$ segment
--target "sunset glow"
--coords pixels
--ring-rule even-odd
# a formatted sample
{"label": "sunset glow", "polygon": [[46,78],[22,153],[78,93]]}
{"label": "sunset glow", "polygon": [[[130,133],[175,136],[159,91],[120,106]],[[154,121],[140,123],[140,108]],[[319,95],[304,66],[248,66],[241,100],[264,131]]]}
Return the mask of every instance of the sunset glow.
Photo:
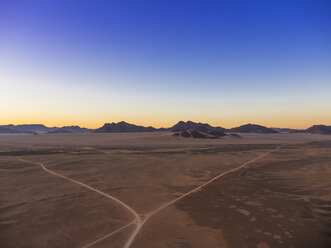
{"label": "sunset glow", "polygon": [[275,127],[306,128],[314,124],[331,124],[331,72],[330,5],[327,1],[231,1],[211,1],[207,3],[186,1],[140,1],[96,1],[63,1],[2,1],[0,5],[0,125],[10,124],[41,123],[48,126],[77,125],[93,128],[100,127],[104,123],[124,120],[133,123],[158,127],[168,127],[180,120],[189,120],[208,123],[228,128],[247,123],[254,123]]}

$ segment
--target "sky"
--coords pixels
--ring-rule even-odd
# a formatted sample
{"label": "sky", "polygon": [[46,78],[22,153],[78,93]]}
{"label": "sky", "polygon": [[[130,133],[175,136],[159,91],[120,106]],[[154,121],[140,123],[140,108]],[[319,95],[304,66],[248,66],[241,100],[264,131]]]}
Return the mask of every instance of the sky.
{"label": "sky", "polygon": [[191,120],[229,128],[248,123],[253,123],[274,127],[306,128],[314,124],[331,124],[331,2],[327,0],[217,0],[159,0],[141,1],[113,0],[106,1],[94,0],[49,0],[33,1],[0,0],[0,125],[12,124],[40,123],[51,126],[78,125],[91,128],[101,127],[105,122],[125,121],[137,124],[169,127],[181,120]]}

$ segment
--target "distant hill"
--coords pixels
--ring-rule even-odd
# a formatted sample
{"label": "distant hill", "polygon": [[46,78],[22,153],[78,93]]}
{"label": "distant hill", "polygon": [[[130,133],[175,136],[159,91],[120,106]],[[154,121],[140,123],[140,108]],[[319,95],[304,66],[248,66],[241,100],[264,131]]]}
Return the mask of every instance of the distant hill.
{"label": "distant hill", "polygon": [[155,128],[150,126],[150,127],[139,126],[132,124],[127,123],[123,121],[116,123],[105,123],[103,126],[103,127],[97,129],[93,132],[102,133],[114,133],[133,132],[154,132],[159,130]]}
{"label": "distant hill", "polygon": [[201,138],[216,139],[227,135],[223,132],[214,130],[206,130],[205,128],[196,126],[196,127],[191,128],[178,132],[176,132],[172,135],[176,137],[193,138]]}
{"label": "distant hill", "polygon": [[253,124],[245,124],[247,125],[242,125],[242,126],[230,129],[229,131],[233,132],[246,133],[263,133],[265,134],[278,133],[278,132],[270,128],[268,128],[264,126]]}
{"label": "distant hill", "polygon": [[10,127],[14,125],[7,125],[5,126],[0,126],[0,133],[25,133],[23,132],[12,127]]}
{"label": "distant hill", "polygon": [[10,124],[8,125],[4,125],[0,126],[0,133],[33,133],[38,132],[47,131],[47,127],[43,125],[39,124],[23,125],[14,125]]}
{"label": "distant hill", "polygon": [[190,121],[185,122],[183,121],[179,121],[179,122],[169,129],[169,131],[176,132],[185,131],[189,129],[197,129],[198,127],[199,131],[201,131],[205,132],[216,131],[222,132],[226,131],[226,129],[221,127],[214,127],[208,124],[204,123],[198,123]]}
{"label": "distant hill", "polygon": [[91,129],[83,128],[82,128],[78,126],[63,126],[65,127],[58,128],[54,130],[49,131],[48,133],[50,134],[55,133],[53,134],[60,133],[81,133],[93,131]]}
{"label": "distant hill", "polygon": [[18,125],[14,127],[17,128],[19,130],[25,132],[23,131],[32,132],[40,132],[47,131],[50,129],[44,125],[40,124],[25,124],[23,125]]}
{"label": "distant hill", "polygon": [[321,134],[331,134],[331,126],[321,125],[315,125],[305,130],[306,133]]}
{"label": "distant hill", "polygon": [[45,125],[39,124],[33,124],[15,125],[9,124],[11,125],[4,125],[0,126],[0,133],[40,133],[38,134],[47,133],[73,133],[88,132],[92,130],[86,128],[82,128],[78,126],[74,126],[54,127],[46,127]]}

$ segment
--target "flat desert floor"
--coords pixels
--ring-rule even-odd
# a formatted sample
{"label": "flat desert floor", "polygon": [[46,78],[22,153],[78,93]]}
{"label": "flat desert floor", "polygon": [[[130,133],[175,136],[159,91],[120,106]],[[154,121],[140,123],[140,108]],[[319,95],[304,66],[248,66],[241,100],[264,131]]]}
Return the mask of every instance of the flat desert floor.
{"label": "flat desert floor", "polygon": [[331,136],[306,134],[241,134],[241,138],[227,137],[215,140],[175,138],[169,132],[159,133],[17,135],[0,135],[0,247],[11,248],[43,248],[47,247],[70,248],[208,248],[224,247],[231,248],[253,247],[258,248],[279,247],[308,248],[331,248]]}

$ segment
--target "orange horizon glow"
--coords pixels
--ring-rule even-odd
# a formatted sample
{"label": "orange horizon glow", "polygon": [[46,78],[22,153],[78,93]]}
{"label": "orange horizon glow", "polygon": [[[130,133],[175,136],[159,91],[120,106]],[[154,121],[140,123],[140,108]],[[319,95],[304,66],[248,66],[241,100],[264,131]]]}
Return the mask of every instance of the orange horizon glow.
{"label": "orange horizon glow", "polygon": [[11,124],[15,125],[32,124],[42,124],[48,127],[54,127],[71,126],[75,125],[91,129],[95,129],[100,127],[107,123],[117,122],[124,121],[128,123],[137,125],[146,126],[152,126],[156,128],[160,128],[162,127],[166,128],[170,127],[174,125],[180,121],[191,121],[196,122],[207,123],[213,126],[219,126],[225,128],[231,128],[236,127],[247,124],[256,124],[268,127],[279,128],[306,129],[314,125],[331,125],[331,118],[322,118],[318,121],[310,120],[306,120],[302,117],[303,118],[294,117],[293,119],[299,120],[300,124],[297,124],[297,122],[291,122],[291,120],[286,120],[278,121],[257,119],[255,120],[250,119],[246,121],[242,119],[236,121],[224,119],[223,121],[200,119],[195,118],[187,119],[183,118],[183,119],[164,121],[158,121],[157,119],[149,121],[129,118],[122,118],[124,119],[115,118],[111,120],[100,121],[90,120],[81,120],[77,121],[71,120],[59,120],[61,119],[48,120],[40,118],[26,119],[21,119],[21,120],[14,118],[8,121],[1,120],[0,125],[7,125]]}

